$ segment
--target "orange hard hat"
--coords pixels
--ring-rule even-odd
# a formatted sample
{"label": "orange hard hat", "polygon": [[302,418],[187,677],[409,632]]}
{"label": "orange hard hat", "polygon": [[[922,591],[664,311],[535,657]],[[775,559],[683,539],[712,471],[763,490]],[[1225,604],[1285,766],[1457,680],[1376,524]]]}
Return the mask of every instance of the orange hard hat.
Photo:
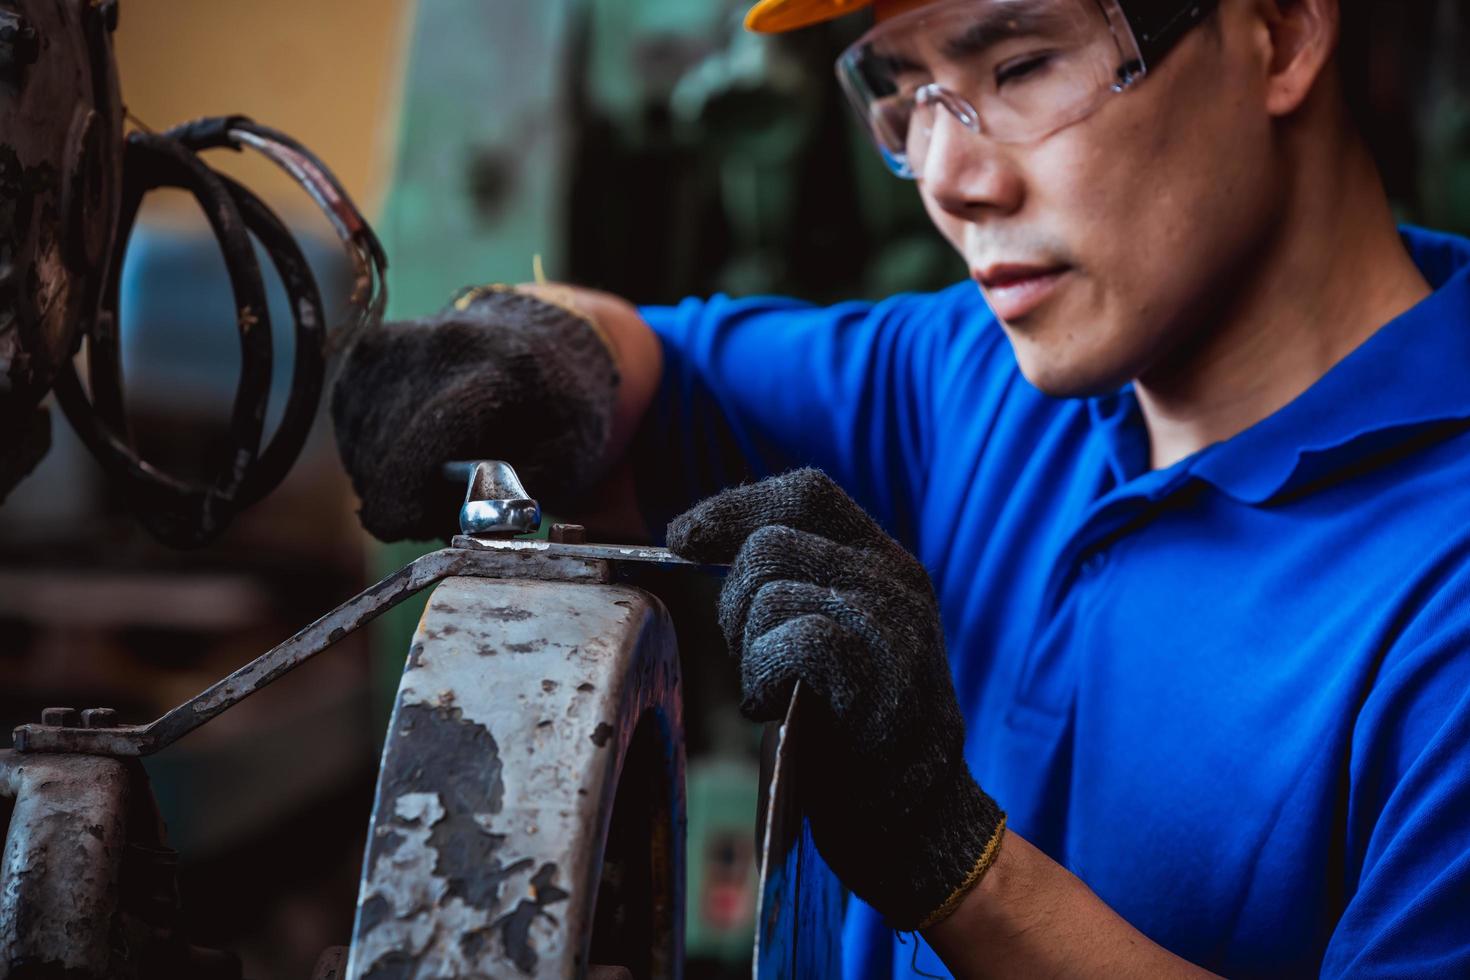
{"label": "orange hard hat", "polygon": [[760,0],[749,10],[744,23],[748,30],[761,33],[780,33],[827,21],[872,5],[873,0]]}

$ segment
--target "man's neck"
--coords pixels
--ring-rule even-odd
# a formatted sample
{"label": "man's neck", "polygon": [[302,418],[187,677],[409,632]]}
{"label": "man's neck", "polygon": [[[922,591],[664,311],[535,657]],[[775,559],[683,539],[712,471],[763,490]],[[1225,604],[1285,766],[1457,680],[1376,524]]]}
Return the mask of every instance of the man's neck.
{"label": "man's neck", "polygon": [[1431,290],[1403,246],[1376,171],[1365,148],[1353,142],[1344,154],[1323,153],[1297,170],[1302,179],[1287,194],[1285,209],[1266,248],[1251,261],[1242,282],[1234,284],[1229,303],[1203,341],[1137,381],[1136,389],[1149,433],[1153,468],[1164,468],[1212,444],[1230,438],[1286,406],[1384,325],[1428,296]]}

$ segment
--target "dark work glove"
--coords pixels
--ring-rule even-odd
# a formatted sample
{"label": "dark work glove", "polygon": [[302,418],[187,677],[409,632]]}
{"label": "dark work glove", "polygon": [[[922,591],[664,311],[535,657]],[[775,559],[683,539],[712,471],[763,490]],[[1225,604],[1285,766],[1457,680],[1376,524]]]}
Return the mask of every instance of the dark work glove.
{"label": "dark work glove", "polygon": [[846,885],[902,930],[926,928],[948,916],[989,867],[1003,834],[1004,814],[974,781],[963,758],[964,725],[953,690],[933,587],[924,568],[821,472],[807,469],[726,491],[701,503],[668,525],[668,546],[682,557],[704,562],[733,562],[719,601],[719,621],[731,648],[740,657],[744,714],[758,722],[781,718],[798,679],[816,698],[797,760],[802,799],[819,851]]}
{"label": "dark work glove", "polygon": [[351,351],[333,391],[331,407],[340,455],[362,502],[360,517],[365,528],[381,540],[424,539],[454,534],[466,486],[446,480],[441,468],[447,460],[502,459],[514,465],[530,493],[544,502],[566,502],[589,486],[607,448],[619,376],[601,332],[587,319],[564,307],[503,287],[476,290],[446,311],[418,320],[384,324],[362,337]]}

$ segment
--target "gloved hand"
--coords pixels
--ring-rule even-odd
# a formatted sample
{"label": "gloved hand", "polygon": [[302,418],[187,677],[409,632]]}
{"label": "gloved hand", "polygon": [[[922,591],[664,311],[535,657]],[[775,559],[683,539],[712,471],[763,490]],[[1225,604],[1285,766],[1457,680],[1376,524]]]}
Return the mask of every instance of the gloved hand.
{"label": "gloved hand", "polygon": [[465,487],[442,476],[442,464],[449,460],[502,459],[514,465],[530,493],[544,502],[567,501],[590,485],[607,448],[619,378],[611,352],[595,324],[571,309],[506,287],[492,287],[472,291],[441,313],[418,320],[384,324],[362,337],[352,350],[335,385],[331,405],[340,455],[362,502],[360,517],[365,528],[381,540],[424,539],[455,534]]}
{"label": "gloved hand", "polygon": [[730,647],[740,658],[744,714],[757,721],[781,718],[798,679],[816,698],[797,757],[801,796],[817,846],[832,869],[851,890],[884,914],[896,930],[924,929],[948,916],[989,867],[1003,836],[1004,814],[974,781],[963,758],[964,726],[951,682],[935,594],[925,569],[819,470],[806,469],[723,492],[677,518],[667,528],[668,547],[683,557],[704,562],[733,562],[719,600],[719,620]]}

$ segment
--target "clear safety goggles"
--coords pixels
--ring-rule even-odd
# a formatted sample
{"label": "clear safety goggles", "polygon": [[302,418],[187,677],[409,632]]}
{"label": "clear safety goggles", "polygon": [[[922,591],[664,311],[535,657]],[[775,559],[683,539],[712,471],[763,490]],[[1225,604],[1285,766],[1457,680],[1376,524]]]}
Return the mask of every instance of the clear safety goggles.
{"label": "clear safety goggles", "polygon": [[[844,52],[836,64],[840,82],[888,166],[898,176],[911,179],[922,173],[941,110],[970,132],[998,143],[1025,143],[1042,139],[1092,114],[1109,96],[1129,89],[1149,70],[1132,27],[1116,0],[943,0],[882,22]],[[1183,9],[1169,26],[1178,27],[1183,16],[1197,23],[1201,2]]]}

